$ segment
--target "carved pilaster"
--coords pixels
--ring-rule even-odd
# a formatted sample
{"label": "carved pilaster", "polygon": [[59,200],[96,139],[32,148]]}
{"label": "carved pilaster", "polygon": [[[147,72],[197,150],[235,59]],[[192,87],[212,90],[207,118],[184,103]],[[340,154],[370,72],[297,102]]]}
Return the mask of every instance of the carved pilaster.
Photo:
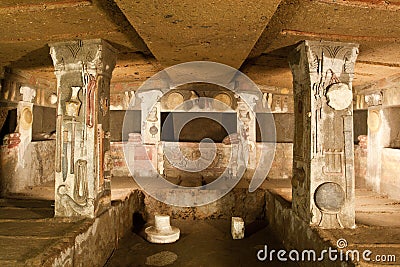
{"label": "carved pilaster", "polygon": [[110,206],[110,177],[111,173],[109,161],[110,139],[109,111],[110,87],[111,76],[116,62],[116,51],[106,42],[100,39],[57,43],[50,44],[50,53],[52,57],[57,79],[57,113],[56,138],[55,215],[64,217],[77,216],[94,217]]}
{"label": "carved pilaster", "polygon": [[27,143],[31,142],[32,136],[32,132],[33,110],[33,104],[32,102],[36,95],[36,90],[26,86],[23,86],[19,89],[22,96],[22,101],[19,101],[17,110],[18,116],[18,121],[17,130],[21,135],[21,143],[25,138]]}
{"label": "carved pilaster", "polygon": [[241,97],[237,100],[237,131],[239,134],[242,141],[241,147],[242,151],[239,152],[238,162],[239,166],[247,166],[248,169],[255,169],[256,165],[256,120],[255,116],[254,109],[258,96],[254,94],[248,93],[241,93]]}
{"label": "carved pilaster", "polygon": [[161,154],[162,150],[159,146],[161,146],[161,105],[160,101],[159,101],[163,94],[161,90],[150,90],[138,93],[138,97],[141,101],[140,105],[142,110],[141,115],[141,132],[143,140],[143,144],[141,144],[141,148],[146,159],[145,161],[149,161],[144,165],[147,167],[136,168],[134,169],[138,171],[137,175],[147,176],[158,170],[161,174],[163,171],[163,158]]}
{"label": "carved pilaster", "polygon": [[358,52],[358,45],[330,42],[305,41],[300,43],[290,57],[290,65],[293,76],[295,110],[295,130],[292,186],[293,184],[293,208],[298,215],[312,224],[325,228],[337,228],[342,227],[351,228],[355,226],[354,196],[354,178],[353,167],[354,163],[353,148],[353,118],[352,95],[352,81],[354,73],[354,65]]}
{"label": "carved pilaster", "polygon": [[382,148],[390,146],[390,127],[387,122],[388,122],[387,114],[384,109],[382,104],[383,100],[383,93],[380,91],[376,91],[365,95],[365,101],[368,107],[368,117],[367,121],[368,129],[368,145],[367,159],[366,186],[372,189],[377,192],[380,192],[381,171],[382,165]]}

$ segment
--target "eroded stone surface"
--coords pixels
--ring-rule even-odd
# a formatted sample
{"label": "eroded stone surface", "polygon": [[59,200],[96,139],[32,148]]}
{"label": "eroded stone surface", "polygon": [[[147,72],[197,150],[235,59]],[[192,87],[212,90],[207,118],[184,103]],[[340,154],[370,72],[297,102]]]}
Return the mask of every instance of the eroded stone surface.
{"label": "eroded stone surface", "polygon": [[231,222],[231,230],[232,238],[235,239],[243,239],[245,235],[245,225],[243,219],[239,217],[232,217]]}
{"label": "eroded stone surface", "polygon": [[151,266],[166,266],[174,263],[178,258],[177,254],[174,253],[169,251],[163,251],[158,253],[157,253],[150,256],[146,258],[146,260],[145,264]]}
{"label": "eroded stone surface", "polygon": [[18,147],[10,148],[6,146],[1,146],[1,155],[0,157],[1,161],[0,184],[0,194],[5,195],[12,193],[18,193],[28,188],[41,185],[42,184],[50,181],[54,181],[54,160],[50,160],[54,158],[55,150],[55,141],[43,141],[41,142],[31,142],[27,147],[23,157],[23,163],[18,161],[18,155],[19,151]]}
{"label": "eroded stone surface", "polygon": [[[162,210],[164,214],[170,215],[172,219],[176,219],[180,218],[185,219],[211,219],[220,218],[229,219],[233,216],[240,216],[246,221],[252,221],[258,218],[262,218],[264,213],[264,198],[265,194],[261,189],[254,191],[256,192],[249,193],[247,187],[243,188],[235,188],[226,195],[220,199],[207,205],[196,207],[179,207],[167,205],[147,195],[144,200],[146,209],[146,218],[152,218],[152,215]],[[171,194],[171,192],[159,190],[160,194]],[[205,190],[204,194],[213,194],[216,192],[206,192]],[[179,197],[178,193],[175,197]]]}

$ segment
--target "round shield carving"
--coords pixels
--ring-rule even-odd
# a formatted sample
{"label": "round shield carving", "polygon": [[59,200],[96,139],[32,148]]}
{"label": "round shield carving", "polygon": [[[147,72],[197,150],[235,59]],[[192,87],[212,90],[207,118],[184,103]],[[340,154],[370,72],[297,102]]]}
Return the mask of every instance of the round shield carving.
{"label": "round shield carving", "polygon": [[166,104],[167,108],[172,110],[176,108],[184,102],[184,98],[181,93],[176,92],[172,92],[172,93],[168,95]]}
{"label": "round shield carving", "polygon": [[342,110],[348,107],[352,104],[353,99],[352,98],[352,92],[347,84],[343,83],[335,83],[330,86],[326,95],[328,100],[327,104],[331,107],[336,110]]}
{"label": "round shield carving", "polygon": [[380,116],[379,111],[373,110],[374,111],[370,111],[368,115],[367,124],[370,131],[375,132],[379,129],[381,124],[381,120]]}
{"label": "round shield carving", "polygon": [[332,182],[327,182],[318,186],[315,192],[314,197],[315,203],[318,208],[319,209],[324,212],[334,213],[338,213],[344,205],[345,199],[345,193],[343,189],[339,184]]}
{"label": "round shield carving", "polygon": [[20,120],[21,126],[24,130],[28,130],[31,127],[33,119],[33,115],[31,109],[27,107],[26,107],[22,110]]}
{"label": "round shield carving", "polygon": [[217,101],[214,101],[214,108],[219,109],[225,109],[232,106],[232,99],[230,95],[226,93],[219,93],[213,97]]}

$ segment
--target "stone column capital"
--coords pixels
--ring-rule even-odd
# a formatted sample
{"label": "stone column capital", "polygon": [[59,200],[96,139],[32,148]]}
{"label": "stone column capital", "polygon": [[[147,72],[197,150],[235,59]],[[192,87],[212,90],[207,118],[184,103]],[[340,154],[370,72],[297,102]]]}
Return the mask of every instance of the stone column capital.
{"label": "stone column capital", "polygon": [[22,101],[31,103],[32,101],[36,96],[36,90],[30,87],[26,86],[21,86],[20,88],[20,92],[22,95],[23,100]]}
{"label": "stone column capital", "polygon": [[50,54],[52,58],[56,73],[59,72],[64,72],[73,71],[80,72],[84,68],[89,71],[99,75],[103,75],[111,78],[112,72],[116,63],[116,57],[117,51],[107,41],[100,39],[94,39],[92,40],[79,40],[64,42],[50,43]]}
{"label": "stone column capital", "polygon": [[325,41],[313,41],[307,40],[299,43],[293,52],[289,56],[289,63],[291,67],[293,75],[297,77],[300,75],[304,76],[304,75],[317,79],[321,76],[330,76],[334,79],[337,79],[344,83],[348,83],[351,82],[354,72],[354,67],[358,52],[359,44],[349,43],[345,43]]}
{"label": "stone column capital", "polygon": [[366,94],[364,98],[365,102],[367,103],[368,107],[377,106],[378,106],[382,105],[383,95],[383,93],[381,92],[373,92],[375,93]]}

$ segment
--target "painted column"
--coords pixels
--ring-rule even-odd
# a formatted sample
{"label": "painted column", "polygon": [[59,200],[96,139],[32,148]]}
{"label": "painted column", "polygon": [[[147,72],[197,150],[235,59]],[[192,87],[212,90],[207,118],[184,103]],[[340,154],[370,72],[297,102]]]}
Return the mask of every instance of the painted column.
{"label": "painted column", "polygon": [[355,228],[354,196],[355,192],[354,178],[353,129],[352,81],[354,74],[354,66],[358,51],[358,45],[353,44],[318,41],[303,41],[296,48],[290,56],[290,65],[293,76],[293,81],[295,108],[295,133],[293,153],[292,206],[295,212],[302,218],[311,224],[324,228]]}
{"label": "painted column", "polygon": [[65,217],[78,216],[93,218],[109,207],[111,201],[110,180],[111,176],[110,169],[110,131],[109,112],[110,82],[116,59],[116,52],[111,45],[101,39],[55,43],[49,45],[57,79],[57,92],[58,104],[57,108],[56,135],[55,216]]}

